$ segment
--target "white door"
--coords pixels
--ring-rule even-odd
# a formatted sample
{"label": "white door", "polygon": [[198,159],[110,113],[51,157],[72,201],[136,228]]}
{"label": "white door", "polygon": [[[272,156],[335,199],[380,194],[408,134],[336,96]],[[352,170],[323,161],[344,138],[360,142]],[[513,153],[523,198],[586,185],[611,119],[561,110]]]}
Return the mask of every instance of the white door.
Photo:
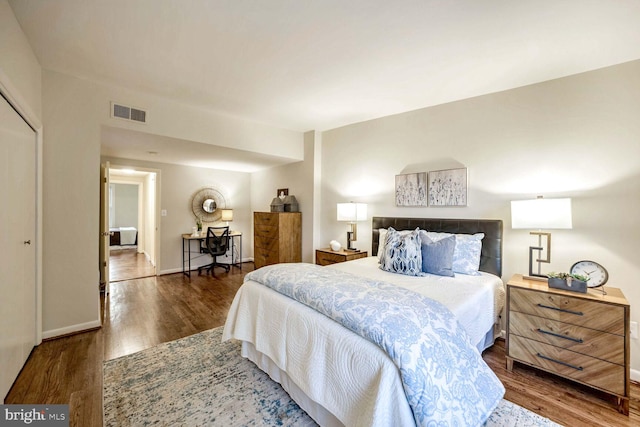
{"label": "white door", "polygon": [[2,204],[0,208],[0,378],[0,396],[3,400],[28,357],[36,342],[36,198],[36,134],[15,111],[4,98],[0,97],[0,200]]}
{"label": "white door", "polygon": [[109,171],[110,165],[107,161],[105,164],[101,164],[100,177],[100,205],[99,256],[100,288],[108,295],[109,273],[110,230],[110,223],[109,219],[110,209],[110,195]]}

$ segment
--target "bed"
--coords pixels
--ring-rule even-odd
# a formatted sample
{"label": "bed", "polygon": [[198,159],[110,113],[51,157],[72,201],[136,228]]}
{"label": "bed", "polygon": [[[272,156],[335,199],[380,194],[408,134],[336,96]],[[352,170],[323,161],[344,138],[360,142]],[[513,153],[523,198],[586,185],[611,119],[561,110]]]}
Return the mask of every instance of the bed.
{"label": "bed", "polygon": [[110,230],[110,246],[114,246],[137,245],[137,229],[134,227],[111,227]]}
{"label": "bed", "polygon": [[[504,394],[504,388],[482,360],[479,353],[493,342],[500,312],[504,303],[504,287],[501,281],[502,225],[501,220],[465,220],[373,217],[372,222],[372,256],[326,267],[298,264],[268,266],[250,273],[234,299],[225,325],[223,340],[234,338],[242,341],[242,353],[281,385],[304,410],[322,426],[369,425],[373,426],[424,425],[437,421],[444,425],[480,425]],[[411,276],[384,271],[379,268],[378,251],[386,239],[380,239],[381,232],[393,229],[408,234],[417,229],[456,235],[483,235],[477,275],[433,276]],[[406,345],[423,352],[429,346],[429,358],[396,353],[396,342],[388,349],[386,336],[378,339],[377,327],[362,326],[357,312],[339,313],[334,319],[328,317],[336,311],[335,307],[355,306],[355,295],[365,294],[371,286],[377,290],[370,293],[383,300],[375,302],[388,307],[388,301],[401,301],[401,305],[392,307],[396,312],[381,322],[390,324],[418,312],[443,321],[446,327],[420,324],[418,334],[427,334],[418,345]],[[451,366],[438,365],[438,359],[447,353]],[[416,393],[412,386],[421,381],[429,384]],[[282,285],[266,286],[269,280],[289,280]],[[356,329],[374,330],[371,335],[364,337]],[[438,318],[442,305],[450,317]],[[416,331],[403,331],[401,335],[414,336]],[[420,373],[419,381],[406,373]],[[424,364],[418,368],[404,362]],[[416,394],[425,401],[416,402]],[[434,331],[442,336],[430,336]],[[394,329],[406,328],[403,324]]]}

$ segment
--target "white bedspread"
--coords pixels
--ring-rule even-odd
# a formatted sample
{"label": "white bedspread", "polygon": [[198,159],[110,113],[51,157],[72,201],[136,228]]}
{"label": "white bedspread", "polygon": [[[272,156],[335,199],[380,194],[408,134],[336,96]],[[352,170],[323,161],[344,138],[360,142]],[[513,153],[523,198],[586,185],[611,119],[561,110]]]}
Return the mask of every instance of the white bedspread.
{"label": "white bedspread", "polygon": [[482,272],[480,276],[471,276],[459,274],[453,277],[430,275],[423,277],[410,276],[384,271],[378,268],[378,257],[367,257],[344,263],[337,263],[327,267],[369,278],[388,282],[417,292],[444,304],[455,314],[459,321],[465,328],[471,340],[474,345],[481,345],[487,332],[499,321],[499,317],[505,301],[505,289],[502,280],[497,276]]}
{"label": "white bedspread", "polygon": [[120,245],[132,245],[136,243],[137,229],[134,227],[120,227]]}
{"label": "white bedspread", "polygon": [[[345,426],[415,426],[412,412],[406,400],[401,380],[396,367],[389,357],[379,347],[348,330],[334,321],[310,308],[255,282],[247,281],[238,291],[230,308],[223,334],[223,340],[234,338],[244,341],[242,353],[266,371],[269,364],[280,369],[268,372],[273,376],[286,374],[286,381],[279,381],[306,412],[313,416],[319,409],[309,404],[309,400],[330,412]],[[504,293],[502,282],[494,276],[461,276],[472,281],[468,284],[459,285],[461,289],[454,292],[452,280],[430,275],[425,278],[392,277],[392,282],[409,288],[413,287],[448,306],[467,329],[472,328],[475,332],[468,331],[472,338],[479,341],[492,326],[496,309],[491,289],[498,288]],[[380,273],[396,276],[378,269],[376,256],[331,266],[369,277]],[[298,399],[286,385],[288,381],[294,382],[296,388],[310,400]],[[487,317],[491,318],[487,329],[472,324]],[[467,321],[459,316],[469,315],[477,320]],[[431,287],[435,296],[428,293],[424,286]],[[419,281],[434,282],[428,285],[418,283]],[[488,302],[489,308],[477,308]],[[265,356],[269,360],[261,361]]]}

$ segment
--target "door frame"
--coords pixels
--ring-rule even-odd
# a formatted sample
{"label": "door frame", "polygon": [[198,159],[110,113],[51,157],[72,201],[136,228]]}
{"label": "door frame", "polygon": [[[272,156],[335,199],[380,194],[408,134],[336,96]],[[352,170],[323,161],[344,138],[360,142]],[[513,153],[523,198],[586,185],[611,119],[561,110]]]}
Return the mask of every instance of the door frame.
{"label": "door frame", "polygon": [[[155,196],[153,212],[149,212],[146,216],[153,215],[154,227],[153,233],[154,243],[153,241],[154,256],[155,276],[159,276],[161,259],[160,253],[161,247],[160,237],[161,233],[161,224],[160,220],[161,216],[161,195],[161,169],[152,168],[139,166],[134,164],[127,164],[127,162],[119,158],[117,163],[110,163],[109,169],[112,170],[133,169],[137,171],[151,173],[155,173],[155,186],[154,190]],[[119,178],[114,180],[114,182],[136,184],[140,184],[138,181],[132,180],[126,183],[127,179]],[[148,239],[147,233],[145,233],[145,239]],[[148,218],[145,218],[145,224]]]}
{"label": "door frame", "polygon": [[36,135],[36,175],[35,179],[36,191],[35,240],[35,257],[36,315],[36,321],[35,342],[38,346],[42,341],[42,325],[43,321],[42,316],[42,273],[43,211],[42,206],[43,194],[42,190],[43,186],[43,169],[42,165],[43,155],[43,126],[41,122],[17,89],[11,82],[8,76],[7,76],[0,67],[0,92],[4,97],[25,121],[34,131]]}
{"label": "door frame", "polygon": [[99,231],[99,255],[100,289],[106,296],[109,294],[110,272],[110,260],[109,243],[110,239],[109,235],[110,225],[110,205],[111,201],[110,194],[110,175],[109,173],[110,165],[108,161],[100,164],[100,182]]}

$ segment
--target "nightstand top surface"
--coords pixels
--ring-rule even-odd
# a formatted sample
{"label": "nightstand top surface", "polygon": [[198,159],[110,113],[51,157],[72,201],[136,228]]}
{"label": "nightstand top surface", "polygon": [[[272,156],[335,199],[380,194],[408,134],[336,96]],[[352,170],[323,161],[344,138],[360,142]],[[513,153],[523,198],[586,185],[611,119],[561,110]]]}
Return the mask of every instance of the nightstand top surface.
{"label": "nightstand top surface", "polygon": [[620,289],[607,286],[603,287],[607,294],[603,295],[600,288],[592,288],[588,289],[587,293],[572,292],[553,288],[549,288],[546,281],[530,280],[524,278],[522,274],[514,274],[507,283],[507,286],[512,286],[545,292],[549,292],[562,295],[600,301],[616,304],[629,306],[629,303]]}
{"label": "nightstand top surface", "polygon": [[343,255],[350,255],[366,253],[368,252],[366,251],[359,250],[355,251],[348,251],[342,248],[340,250],[336,251],[335,251],[330,248],[322,248],[318,249],[315,249],[318,251],[327,252],[327,253]]}

